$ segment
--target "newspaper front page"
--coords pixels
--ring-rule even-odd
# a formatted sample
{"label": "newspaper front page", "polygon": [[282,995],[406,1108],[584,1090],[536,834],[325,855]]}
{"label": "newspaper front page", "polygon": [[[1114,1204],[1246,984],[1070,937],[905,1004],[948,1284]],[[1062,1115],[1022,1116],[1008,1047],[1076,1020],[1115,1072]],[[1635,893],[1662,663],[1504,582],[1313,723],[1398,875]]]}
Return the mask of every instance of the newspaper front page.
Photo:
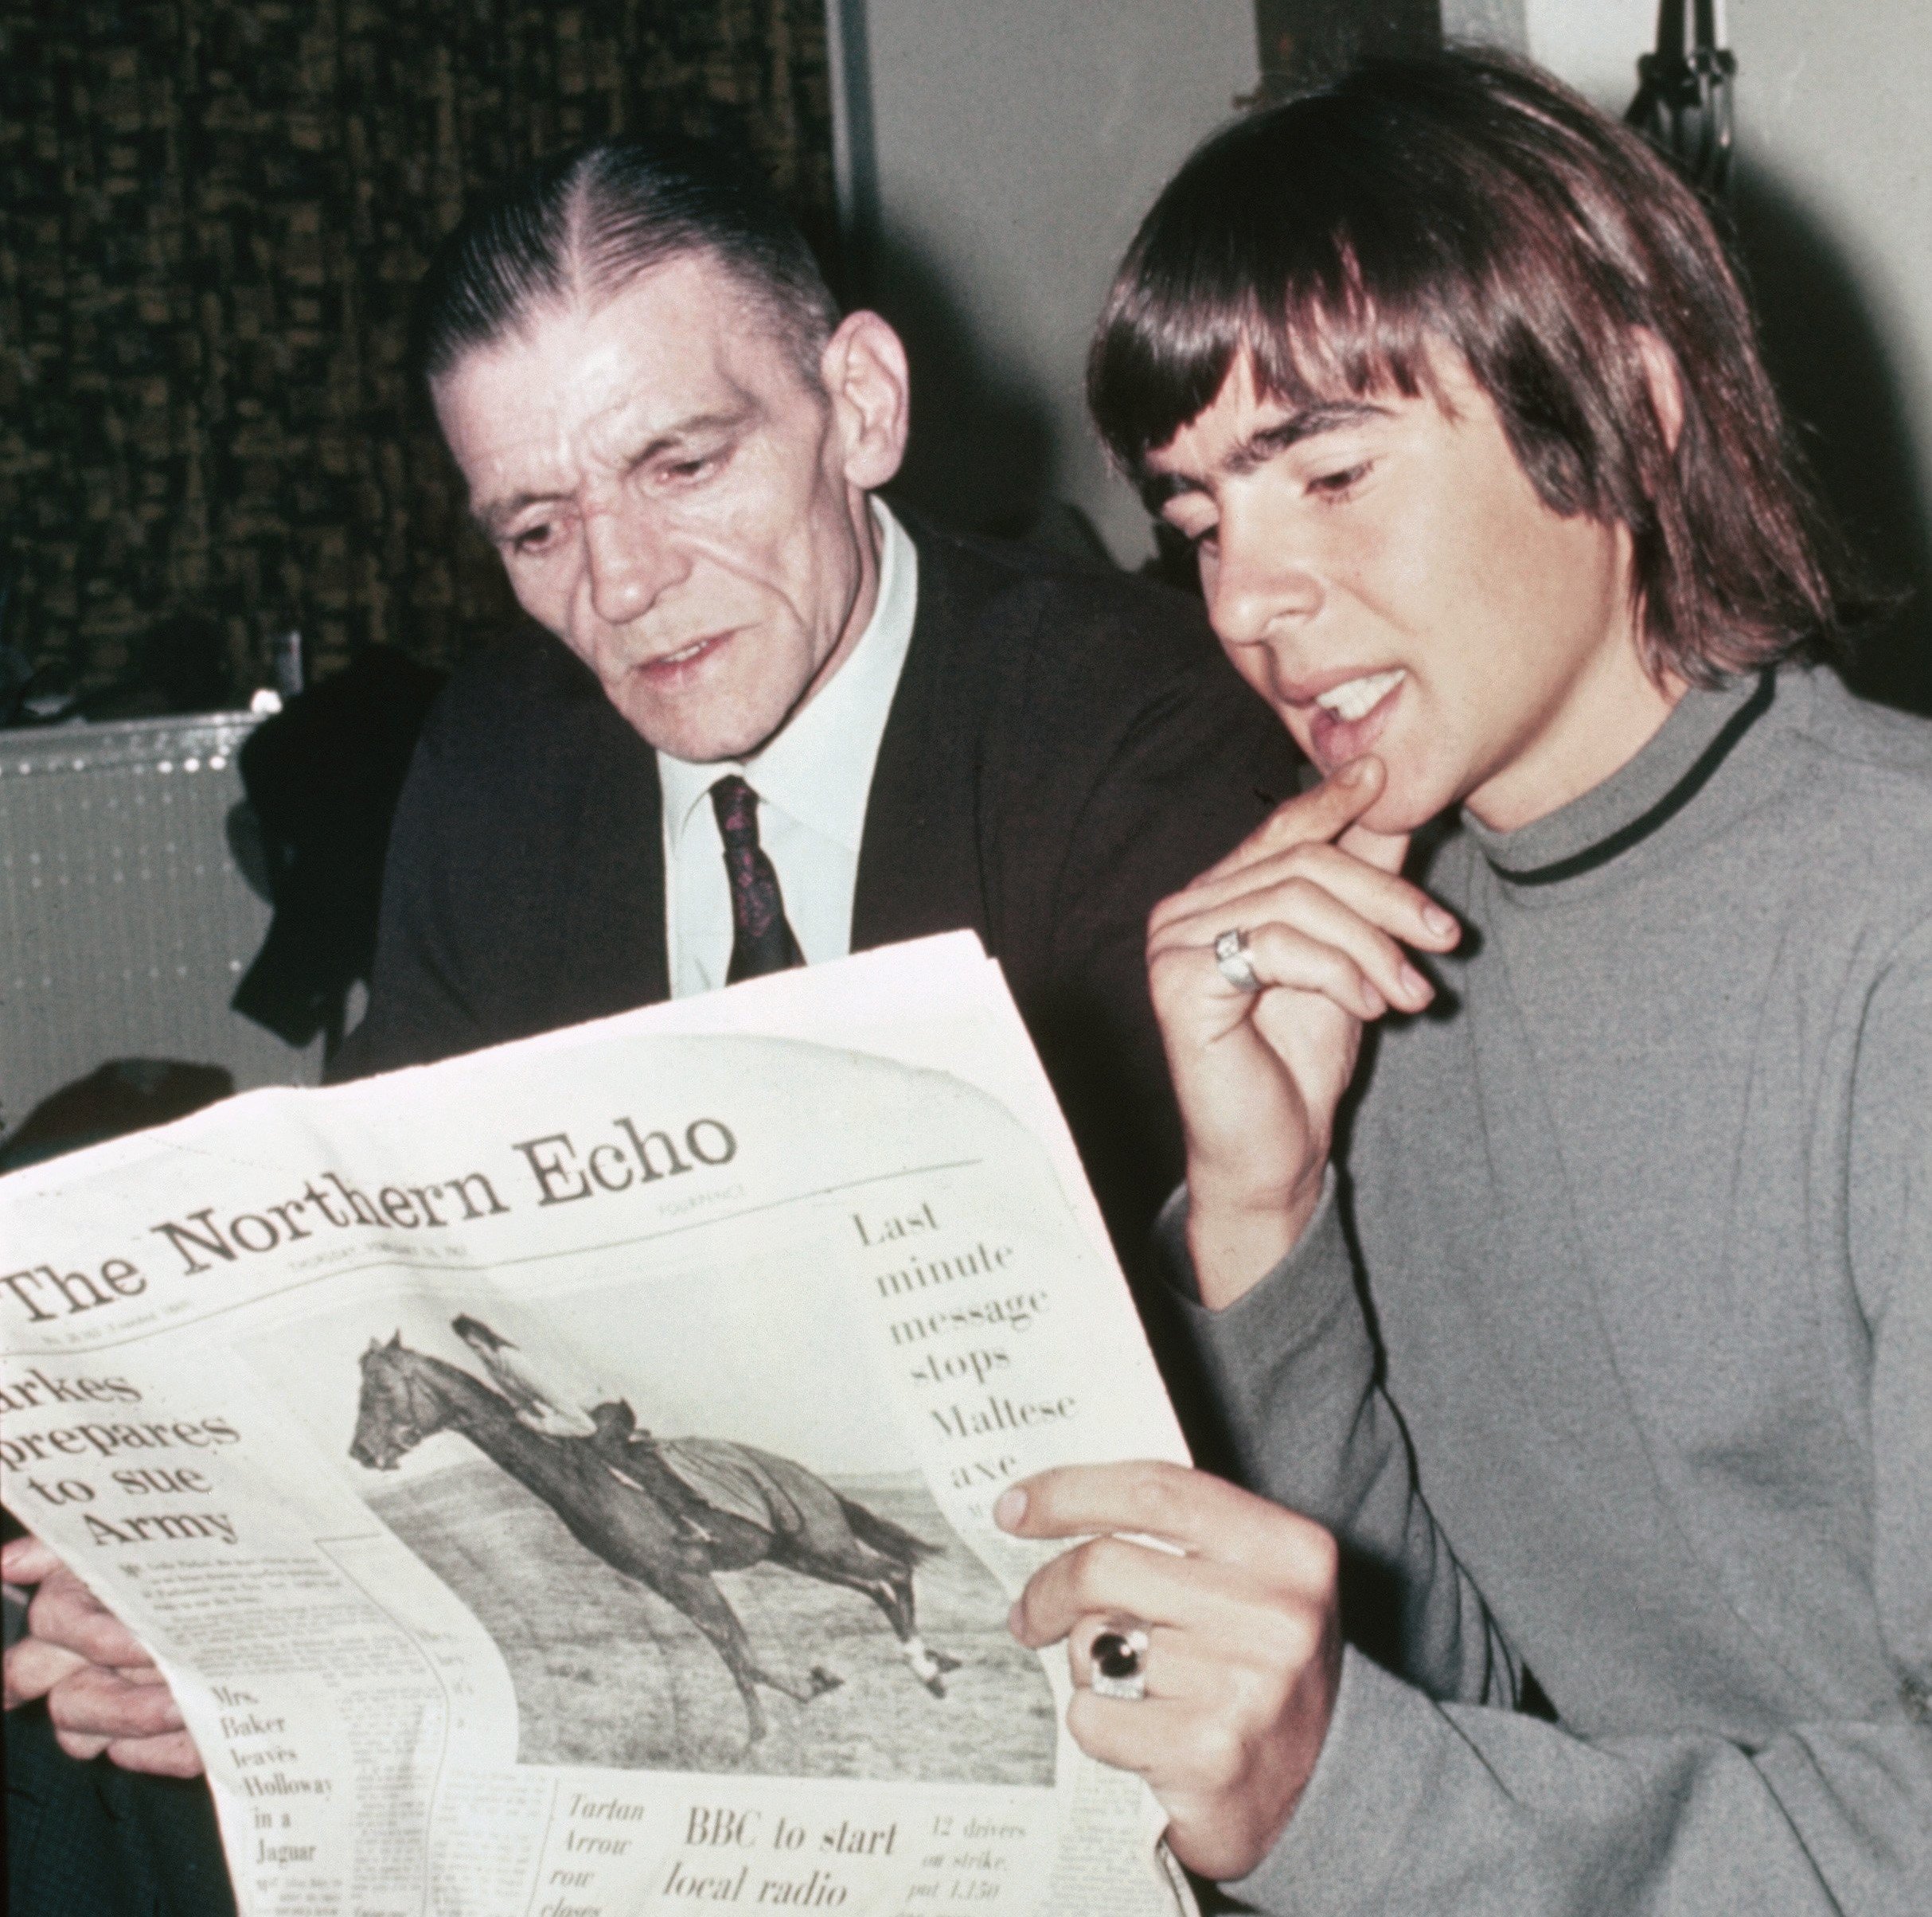
{"label": "newspaper front page", "polygon": [[1083,1757],[1064,1733],[1065,1653],[1025,1652],[1005,1630],[1009,1604],[1048,1548],[1005,1538],[989,1513],[1006,1483],[1058,1462],[1186,1454],[1069,1139],[996,967],[959,934],[839,962],[339,1090],[249,1093],[190,1119],[0,1180],[4,1498],[151,1647],[204,1756],[244,1917],[595,1917],[668,1911],[1130,1914],[1185,1903],[1143,1786]]}

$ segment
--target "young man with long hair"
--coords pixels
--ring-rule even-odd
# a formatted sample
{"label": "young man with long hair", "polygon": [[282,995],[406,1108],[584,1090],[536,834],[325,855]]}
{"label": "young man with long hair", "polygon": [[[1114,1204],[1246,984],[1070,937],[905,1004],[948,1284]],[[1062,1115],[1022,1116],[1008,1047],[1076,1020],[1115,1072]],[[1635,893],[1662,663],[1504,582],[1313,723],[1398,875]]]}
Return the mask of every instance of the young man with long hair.
{"label": "young man with long hair", "polygon": [[1037,1573],[1014,1612],[1025,1642],[1070,1642],[1078,1740],[1149,1778],[1181,1860],[1267,1911],[1892,1911],[1926,1908],[1932,1753],[1932,728],[1860,704],[1811,658],[1835,640],[1843,603],[1725,252],[1695,196],[1635,137],[1526,65],[1472,55],[1364,67],[1329,89],[1236,123],[1191,159],[1147,217],[1108,301],[1091,362],[1093,409],[1118,459],[1197,551],[1210,616],[1231,659],[1319,768],[1321,781],[1153,916],[1150,973],[1188,1137],[1188,1187],[1163,1225],[1252,1489],[1146,1464],[1049,1472],[1007,1494],[1001,1521],[1030,1536],[1089,1538]]}

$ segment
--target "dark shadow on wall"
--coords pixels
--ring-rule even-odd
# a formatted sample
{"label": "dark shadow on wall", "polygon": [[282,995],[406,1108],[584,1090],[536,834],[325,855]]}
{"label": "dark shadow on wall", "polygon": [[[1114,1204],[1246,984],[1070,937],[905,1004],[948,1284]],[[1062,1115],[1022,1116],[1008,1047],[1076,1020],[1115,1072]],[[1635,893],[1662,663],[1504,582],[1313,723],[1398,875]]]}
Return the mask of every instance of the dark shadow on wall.
{"label": "dark shadow on wall", "polygon": [[1924,492],[1899,383],[1853,275],[1825,227],[1775,177],[1747,163],[1735,175],[1732,208],[1738,244],[1762,318],[1767,360],[1823,494],[1881,592],[1904,595],[1903,603],[1860,635],[1845,675],[1857,691],[1887,704],[1932,716],[1932,504]]}
{"label": "dark shadow on wall", "polygon": [[1036,385],[997,366],[973,330],[967,303],[932,256],[908,235],[888,230],[871,238],[867,250],[865,301],[888,319],[906,344],[911,364],[912,431],[906,462],[890,495],[952,529],[1017,537],[1032,534],[1041,519],[1052,461],[1051,416]]}

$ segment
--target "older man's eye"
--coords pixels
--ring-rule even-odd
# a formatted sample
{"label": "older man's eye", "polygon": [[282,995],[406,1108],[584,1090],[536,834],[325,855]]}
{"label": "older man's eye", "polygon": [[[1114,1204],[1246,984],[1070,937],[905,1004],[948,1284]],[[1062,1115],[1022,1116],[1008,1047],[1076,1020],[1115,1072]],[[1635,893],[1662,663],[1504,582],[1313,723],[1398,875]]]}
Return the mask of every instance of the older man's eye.
{"label": "older man's eye", "polygon": [[513,553],[523,556],[533,556],[542,552],[552,541],[554,535],[554,527],[549,521],[521,529],[510,536],[508,542]]}

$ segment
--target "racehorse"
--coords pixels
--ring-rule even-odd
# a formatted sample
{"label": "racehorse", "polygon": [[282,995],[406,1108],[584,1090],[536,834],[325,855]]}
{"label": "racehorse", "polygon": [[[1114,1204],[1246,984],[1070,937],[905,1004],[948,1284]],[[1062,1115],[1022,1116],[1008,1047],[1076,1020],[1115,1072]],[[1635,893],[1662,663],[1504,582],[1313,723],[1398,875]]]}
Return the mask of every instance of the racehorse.
{"label": "racehorse", "polygon": [[[884,1612],[912,1670],[935,1697],[945,1696],[943,1674],[959,1661],[926,1648],[915,1630],[912,1567],[938,1549],[841,1494],[803,1466],[753,1447],[689,1439],[663,1447],[637,1430],[628,1405],[599,1407],[596,1436],[549,1435],[519,1420],[509,1400],[461,1368],[402,1345],[400,1331],[386,1344],[373,1340],[361,1361],[362,1386],[350,1456],[370,1470],[393,1470],[404,1454],[435,1431],[456,1431],[545,1503],[587,1550],[677,1607],[706,1637],[726,1665],[743,1700],[753,1745],[767,1729],[759,1685],[806,1704],[843,1681],[817,1665],[803,1680],[787,1680],[759,1663],[741,1624],[714,1581],[714,1574],[767,1561],[865,1595]],[[701,1495],[665,1462],[665,1454],[707,1465],[712,1482],[729,1485],[728,1509]]]}

